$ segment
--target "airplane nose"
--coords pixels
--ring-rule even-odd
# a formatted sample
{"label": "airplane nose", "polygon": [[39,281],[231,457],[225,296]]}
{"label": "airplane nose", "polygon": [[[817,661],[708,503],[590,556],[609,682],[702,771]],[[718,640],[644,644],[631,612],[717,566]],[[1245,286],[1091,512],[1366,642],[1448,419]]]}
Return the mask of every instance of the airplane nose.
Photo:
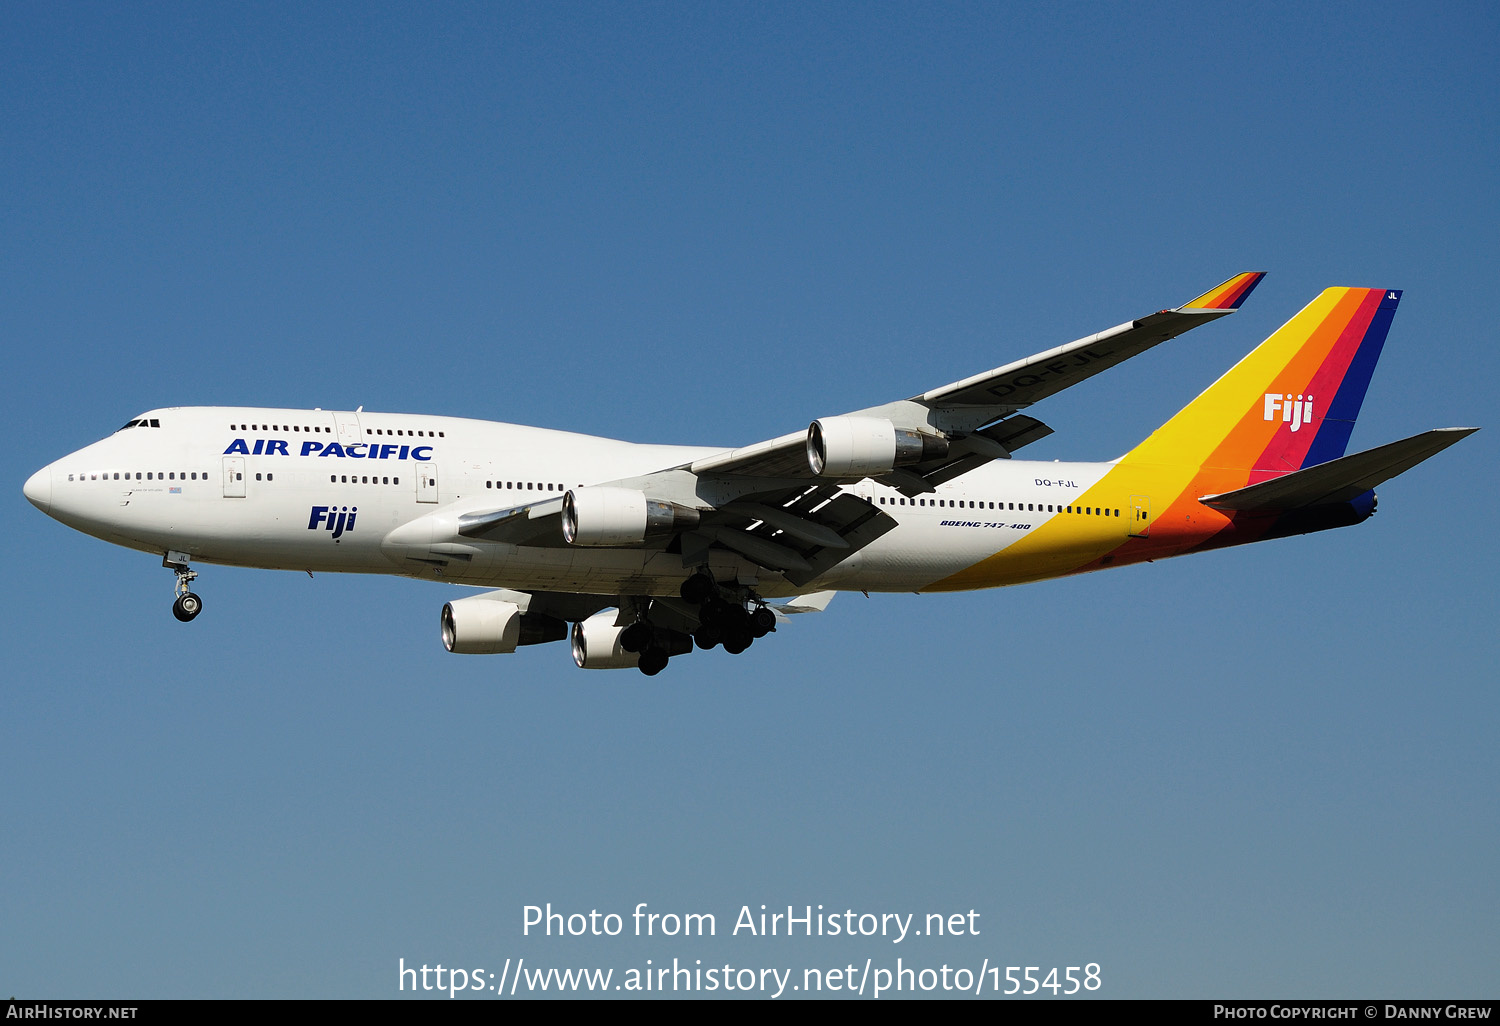
{"label": "airplane nose", "polygon": [[49,512],[52,499],[52,471],[50,466],[42,469],[33,474],[25,483],[23,489],[25,496],[31,503],[44,512]]}

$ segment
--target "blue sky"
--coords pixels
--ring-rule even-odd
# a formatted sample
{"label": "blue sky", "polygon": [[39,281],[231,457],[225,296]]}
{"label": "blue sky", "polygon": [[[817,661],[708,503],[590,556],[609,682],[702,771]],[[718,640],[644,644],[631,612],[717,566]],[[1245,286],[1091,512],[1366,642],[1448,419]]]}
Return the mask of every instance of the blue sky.
{"label": "blue sky", "polygon": [[[203,567],[204,616],[188,627],[170,617],[171,576],[152,559],[70,532],[23,501],[28,474],[153,406],[217,404],[379,409],[490,418],[649,441],[739,445],[943,383],[1187,299],[1242,269],[1272,272],[1240,312],[1037,407],[1055,431],[1028,458],[1110,459],[1144,436],[1327,285],[1406,289],[1352,443],[1362,449],[1439,425],[1495,426],[1496,8],[1487,4],[1411,5],[698,5],[151,6],[11,4],[0,15],[0,306],[4,311],[6,534],[17,542],[0,628],[8,670],[0,699],[0,989],[21,996],[396,996],[397,964],[641,967],[676,958],[741,966],[1101,964],[1105,996],[1495,996],[1500,960],[1495,645],[1494,438],[1485,431],[1381,489],[1380,513],[1362,527],[1063,581],[968,595],[843,597],[739,657],[698,653],[658,677],[576,671],[563,645],[492,658],[447,656],[437,637],[443,588],[414,582]],[[741,905],[907,913],[980,911],[981,936],[908,941],[727,937]],[[714,912],[720,935],[705,940],[523,938],[522,906],[549,902],[563,910]]]}

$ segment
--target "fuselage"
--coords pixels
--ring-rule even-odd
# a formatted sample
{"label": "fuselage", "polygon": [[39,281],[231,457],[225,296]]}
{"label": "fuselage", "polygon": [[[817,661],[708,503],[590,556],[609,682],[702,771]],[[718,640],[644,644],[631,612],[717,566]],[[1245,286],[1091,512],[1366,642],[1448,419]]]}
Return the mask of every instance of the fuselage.
{"label": "fuselage", "polygon": [[[467,540],[457,543],[445,528],[465,514],[506,509],[558,499],[569,489],[645,475],[721,452],[723,447],[649,445],[510,424],[447,417],[341,411],[198,407],[155,410],[39,471],[25,484],[27,497],[63,524],[114,543],[149,552],[186,554],[192,561],[288,570],[401,574],[479,586],[606,595],[672,595],[692,569],[669,547],[596,548]],[[713,571],[723,579],[753,580],[759,593],[772,598],[825,588],[874,591],[960,590],[1018,583],[1265,537],[1270,524],[1265,517],[1237,519],[1200,506],[1180,514],[1153,508],[1151,468],[1122,468],[1119,464],[998,460],[914,497],[868,479],[842,486],[879,507],[897,526],[811,581],[796,587],[730,551],[713,550]]]}

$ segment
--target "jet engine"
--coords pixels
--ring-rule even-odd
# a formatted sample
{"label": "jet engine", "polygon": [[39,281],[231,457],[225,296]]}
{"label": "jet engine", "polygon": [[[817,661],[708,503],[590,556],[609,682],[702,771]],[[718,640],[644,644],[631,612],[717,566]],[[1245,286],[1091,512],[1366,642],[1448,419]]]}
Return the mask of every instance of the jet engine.
{"label": "jet engine", "polygon": [[614,610],[606,610],[573,625],[571,639],[572,653],[576,665],[581,668],[615,669],[641,666],[647,673],[656,673],[666,665],[667,657],[686,654],[693,650],[693,640],[689,635],[659,627],[651,627],[649,653],[656,653],[653,657],[659,660],[654,669],[641,663],[642,653],[627,651],[622,645],[622,635],[633,625],[615,626],[617,615]]}
{"label": "jet engine", "polygon": [[882,418],[854,416],[840,416],[815,420],[808,429],[806,447],[809,465],[815,475],[839,478],[875,477],[897,468],[947,456],[948,439],[911,429],[901,428]]}
{"label": "jet engine", "polygon": [[638,545],[650,538],[658,538],[698,527],[700,516],[697,510],[664,500],[653,499],[638,490],[611,486],[590,486],[568,490],[563,499],[562,526],[565,539],[571,545],[597,547]]}
{"label": "jet engine", "polygon": [[606,669],[636,667],[639,662],[639,653],[625,651],[620,644],[620,635],[626,628],[615,625],[616,613],[612,610],[607,610],[586,620],[575,623],[572,628],[571,643],[573,658],[578,668],[597,668]]}
{"label": "jet engine", "polygon": [[543,614],[524,614],[515,603],[484,595],[478,595],[445,603],[441,616],[441,634],[446,651],[461,654],[513,653],[518,646],[536,644],[560,640],[567,636],[567,624],[562,620]]}

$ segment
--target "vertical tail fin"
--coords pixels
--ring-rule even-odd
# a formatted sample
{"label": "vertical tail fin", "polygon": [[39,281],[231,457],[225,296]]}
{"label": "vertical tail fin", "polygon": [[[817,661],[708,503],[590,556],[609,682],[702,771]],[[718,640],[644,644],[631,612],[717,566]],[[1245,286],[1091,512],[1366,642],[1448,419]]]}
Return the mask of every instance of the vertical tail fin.
{"label": "vertical tail fin", "polygon": [[1123,458],[1124,462],[1250,471],[1251,482],[1342,457],[1402,292],[1367,288],[1328,288],[1186,407]]}

